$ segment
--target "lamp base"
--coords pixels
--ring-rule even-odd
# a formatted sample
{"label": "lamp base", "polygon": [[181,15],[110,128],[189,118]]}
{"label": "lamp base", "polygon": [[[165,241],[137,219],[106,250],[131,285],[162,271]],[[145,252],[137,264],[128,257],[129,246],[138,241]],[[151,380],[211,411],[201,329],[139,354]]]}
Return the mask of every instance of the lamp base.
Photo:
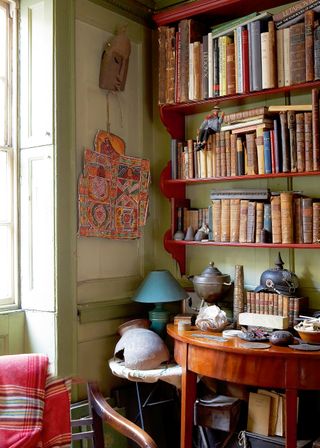
{"label": "lamp base", "polygon": [[150,329],[152,330],[161,336],[164,336],[166,331],[166,326],[169,321],[169,317],[170,315],[169,311],[165,310],[162,303],[155,304],[155,308],[149,311],[149,319],[151,323]]}

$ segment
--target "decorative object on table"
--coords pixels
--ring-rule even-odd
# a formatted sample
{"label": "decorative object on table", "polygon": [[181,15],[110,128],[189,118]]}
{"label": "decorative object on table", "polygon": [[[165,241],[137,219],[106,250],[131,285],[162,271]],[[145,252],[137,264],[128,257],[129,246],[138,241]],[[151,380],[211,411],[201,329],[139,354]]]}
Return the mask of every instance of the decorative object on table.
{"label": "decorative object on table", "polygon": [[249,330],[245,329],[247,328],[242,327],[242,332],[237,336],[241,339],[252,342],[256,342],[261,341],[259,342],[268,341],[269,339],[270,333],[267,331],[261,328],[253,328]]}
{"label": "decorative object on table", "polygon": [[149,312],[149,318],[151,322],[151,329],[162,335],[165,333],[165,327],[169,320],[169,312],[163,308],[163,304],[165,303],[181,301],[188,297],[187,293],[168,270],[157,270],[149,272],[149,273],[133,296],[132,300],[144,303],[151,303],[155,304],[155,308]]}
{"label": "decorative object on table", "polygon": [[243,266],[241,265],[236,265],[235,268],[234,287],[233,310],[233,320],[235,323],[237,328],[239,328],[239,313],[242,313],[244,310],[244,275]]}
{"label": "decorative object on table", "polygon": [[131,46],[130,41],[126,34],[126,27],[121,26],[117,30],[116,35],[112,37],[112,39],[105,44],[101,58],[99,81],[99,87],[111,91],[122,91],[124,90],[127,77],[129,58],[131,51]]}
{"label": "decorative object on table", "polygon": [[294,343],[294,338],[292,334],[288,331],[282,330],[277,330],[279,331],[274,331],[270,334],[269,339],[269,340],[272,345],[281,346],[287,346]]}
{"label": "decorative object on table", "polygon": [[196,319],[195,324],[200,330],[205,331],[211,330],[214,331],[222,331],[228,324],[228,320],[225,312],[216,305],[212,305],[208,306],[202,306],[200,310]]}
{"label": "decorative object on table", "polygon": [[184,240],[184,233],[182,229],[182,208],[180,207],[178,207],[177,212],[177,230],[174,234],[173,239],[176,240]]}
{"label": "decorative object on table", "polygon": [[159,335],[152,331],[144,328],[129,328],[124,333],[118,342],[115,347],[114,354],[118,359],[123,359],[125,367],[133,369],[147,370],[157,368],[163,363],[168,361],[170,357],[168,349]]}
{"label": "decorative object on table", "polygon": [[141,229],[146,223],[149,202],[150,164],[149,160],[136,157],[121,155],[112,146],[107,133],[103,140],[101,131],[98,131],[98,136],[95,140],[95,152],[87,148],[84,153],[84,168],[79,180],[79,236],[89,236],[114,239],[135,239],[141,237]]}
{"label": "decorative object on table", "polygon": [[196,146],[197,150],[201,150],[201,149],[205,148],[208,139],[210,135],[214,134],[220,131],[223,122],[224,116],[224,112],[220,112],[220,107],[215,106],[210,114],[206,116],[204,121],[202,122],[198,131]]}
{"label": "decorative object on table", "polygon": [[260,285],[254,290],[257,292],[263,291],[274,292],[285,295],[292,296],[296,295],[299,284],[298,278],[295,273],[283,268],[284,263],[279,252],[277,258],[275,262],[275,268],[270,268],[263,272],[260,278]]}
{"label": "decorative object on table", "polygon": [[320,318],[315,318],[312,317],[305,319],[298,324],[294,326],[294,328],[298,333],[300,337],[304,343],[315,344],[320,344]]}
{"label": "decorative object on table", "polygon": [[192,281],[194,286],[195,291],[199,296],[202,300],[201,307],[204,301],[209,303],[213,303],[218,301],[222,299],[229,291],[232,284],[229,274],[222,274],[219,269],[214,266],[214,262],[210,262],[209,266],[203,271],[200,275],[188,276],[188,279]]}

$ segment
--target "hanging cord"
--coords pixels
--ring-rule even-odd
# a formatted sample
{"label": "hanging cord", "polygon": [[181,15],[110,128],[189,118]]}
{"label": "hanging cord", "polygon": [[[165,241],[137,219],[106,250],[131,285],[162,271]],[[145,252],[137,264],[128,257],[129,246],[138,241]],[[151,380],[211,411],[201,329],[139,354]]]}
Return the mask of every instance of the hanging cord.
{"label": "hanging cord", "polygon": [[238,436],[238,440],[239,446],[245,448],[249,448],[250,444],[249,446],[245,432],[246,431],[240,431]]}
{"label": "hanging cord", "polygon": [[114,94],[117,100],[120,114],[120,125],[122,129],[123,127],[123,116],[121,104],[120,99],[117,93],[119,92],[115,92],[108,90],[106,94],[106,129],[109,134],[110,132],[111,125],[110,120],[110,109],[109,98],[109,94],[112,93]]}

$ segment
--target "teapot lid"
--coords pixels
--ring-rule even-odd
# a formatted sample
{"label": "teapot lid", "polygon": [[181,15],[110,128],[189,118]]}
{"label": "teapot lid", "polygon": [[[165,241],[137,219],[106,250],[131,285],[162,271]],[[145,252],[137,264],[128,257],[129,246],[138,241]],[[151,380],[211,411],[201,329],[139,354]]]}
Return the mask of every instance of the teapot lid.
{"label": "teapot lid", "polygon": [[223,275],[220,270],[216,267],[214,266],[214,262],[212,261],[208,264],[210,265],[206,268],[204,270],[200,275],[202,276],[209,277],[215,277],[221,275]]}

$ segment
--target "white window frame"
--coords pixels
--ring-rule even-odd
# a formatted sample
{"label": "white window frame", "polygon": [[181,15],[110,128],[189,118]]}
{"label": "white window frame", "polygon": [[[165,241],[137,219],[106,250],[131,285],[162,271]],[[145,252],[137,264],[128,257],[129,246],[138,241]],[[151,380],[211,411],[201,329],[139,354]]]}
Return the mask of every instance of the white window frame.
{"label": "white window frame", "polygon": [[17,68],[17,3],[12,0],[0,0],[0,6],[7,8],[8,14],[8,43],[7,48],[8,64],[7,75],[5,81],[7,85],[6,91],[7,95],[7,101],[4,120],[5,128],[5,139],[3,147],[0,141],[0,151],[6,153],[7,157],[8,187],[10,198],[10,212],[6,221],[0,221],[0,225],[9,228],[11,257],[9,269],[10,270],[11,294],[7,297],[0,297],[0,310],[6,309],[17,308],[19,304],[18,295],[18,206],[18,199],[17,142]]}

